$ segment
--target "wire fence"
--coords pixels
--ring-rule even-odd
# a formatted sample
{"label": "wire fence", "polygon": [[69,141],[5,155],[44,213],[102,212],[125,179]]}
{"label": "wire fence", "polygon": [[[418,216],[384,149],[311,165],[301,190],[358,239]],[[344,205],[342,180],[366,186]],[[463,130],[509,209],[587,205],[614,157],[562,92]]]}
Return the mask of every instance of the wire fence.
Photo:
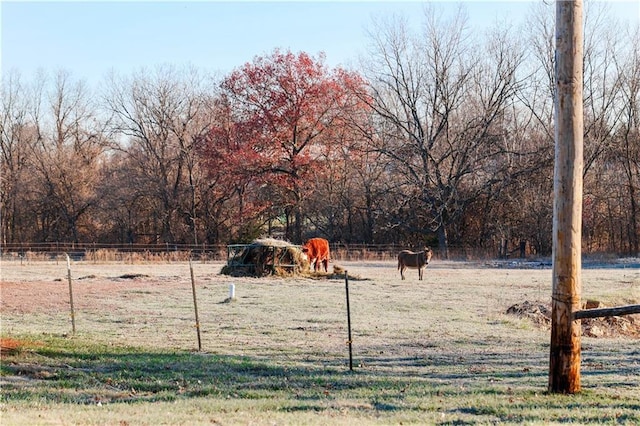
{"label": "wire fence", "polygon": [[[196,260],[203,261],[227,261],[228,246],[224,244],[177,244],[173,243],[155,244],[141,244],[135,243],[123,244],[74,243],[58,242],[44,242],[40,243],[21,243],[3,244],[0,249],[1,260],[32,261],[58,260],[68,255],[75,261],[104,262],[164,262]],[[358,244],[330,243],[331,259],[339,261],[370,261],[381,260],[386,261],[396,259],[398,252],[411,247],[394,244]],[[443,256],[437,247],[433,247],[434,258],[456,260],[482,260],[501,258],[497,249],[448,246],[448,256]],[[517,253],[512,254],[517,257]]]}

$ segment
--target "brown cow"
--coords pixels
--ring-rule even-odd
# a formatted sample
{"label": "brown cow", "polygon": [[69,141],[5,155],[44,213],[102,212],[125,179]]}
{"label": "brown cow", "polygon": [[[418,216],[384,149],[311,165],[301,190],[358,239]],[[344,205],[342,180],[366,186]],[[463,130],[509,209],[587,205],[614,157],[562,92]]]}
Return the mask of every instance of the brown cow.
{"label": "brown cow", "polygon": [[405,280],[404,271],[407,268],[418,269],[419,280],[423,280],[423,271],[428,264],[431,258],[433,253],[429,247],[426,247],[423,251],[417,252],[406,250],[401,251],[398,256],[398,270],[400,270],[402,280]]}
{"label": "brown cow", "polygon": [[302,249],[307,256],[310,263],[310,266],[313,265],[314,271],[319,271],[321,263],[324,267],[325,272],[328,272],[328,265],[330,257],[329,244],[326,239],[318,238],[312,238],[306,242]]}

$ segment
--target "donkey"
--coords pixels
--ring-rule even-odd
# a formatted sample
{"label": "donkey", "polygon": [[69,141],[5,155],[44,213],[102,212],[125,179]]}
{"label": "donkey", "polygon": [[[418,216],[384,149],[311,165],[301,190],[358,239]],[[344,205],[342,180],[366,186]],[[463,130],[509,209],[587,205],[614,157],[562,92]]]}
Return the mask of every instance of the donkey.
{"label": "donkey", "polygon": [[402,280],[405,280],[404,272],[406,268],[418,269],[419,280],[423,280],[423,271],[428,264],[433,254],[432,250],[427,246],[423,251],[415,252],[404,250],[399,253],[398,258],[398,270],[400,270]]}

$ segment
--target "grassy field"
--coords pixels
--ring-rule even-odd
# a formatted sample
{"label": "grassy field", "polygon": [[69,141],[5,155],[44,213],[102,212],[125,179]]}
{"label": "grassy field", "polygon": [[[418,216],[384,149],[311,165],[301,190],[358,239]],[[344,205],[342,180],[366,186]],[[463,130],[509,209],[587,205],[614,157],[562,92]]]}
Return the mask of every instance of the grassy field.
{"label": "grassy field", "polygon": [[[547,395],[549,331],[521,318],[505,314],[509,306],[526,301],[548,303],[551,293],[551,272],[549,268],[520,269],[434,261],[420,282],[414,270],[402,282],[393,262],[340,262],[349,274],[353,353],[353,372],[349,368],[346,307],[344,279],[278,278],[237,278],[219,275],[222,264],[193,263],[203,351],[198,350],[189,268],[187,263],[155,264],[73,263],[72,271],[77,333],[72,336],[66,264],[3,262],[1,289],[2,338],[20,343],[19,349],[2,353],[0,422],[4,425],[65,424],[107,425],[210,424],[535,424],[571,423],[640,424],[640,349],[638,338],[582,338],[582,393],[573,396]],[[640,303],[640,269],[611,265],[583,270],[583,299],[596,299],[609,304]],[[230,283],[235,285],[236,300],[228,301]]]}

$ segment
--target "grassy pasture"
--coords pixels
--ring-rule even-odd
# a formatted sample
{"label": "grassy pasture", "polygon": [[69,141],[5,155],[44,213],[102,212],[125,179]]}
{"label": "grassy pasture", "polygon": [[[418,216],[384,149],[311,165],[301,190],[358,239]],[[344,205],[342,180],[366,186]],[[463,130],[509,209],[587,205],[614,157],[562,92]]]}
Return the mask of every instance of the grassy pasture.
{"label": "grassy pasture", "polygon": [[[2,355],[0,424],[26,424],[151,425],[166,424],[513,424],[591,423],[640,424],[640,347],[637,339],[583,338],[582,367],[583,392],[574,396],[547,395],[549,331],[505,313],[508,307],[524,301],[548,302],[551,294],[551,269],[490,268],[484,265],[434,261],[427,269],[424,281],[418,281],[416,270],[408,271],[407,280],[401,281],[394,262],[337,262],[356,278],[349,281],[353,336],[354,371],[349,371],[344,280],[297,278],[241,278],[218,275],[223,263],[194,263],[203,350],[198,352],[188,263],[138,264],[76,262],[72,266],[77,333],[72,337],[65,263],[61,262],[2,262],[1,302],[2,338],[20,340],[22,347]],[[583,299],[598,299],[609,304],[640,303],[640,269],[610,266],[583,270]],[[236,286],[236,301],[227,301],[230,283]]]}

